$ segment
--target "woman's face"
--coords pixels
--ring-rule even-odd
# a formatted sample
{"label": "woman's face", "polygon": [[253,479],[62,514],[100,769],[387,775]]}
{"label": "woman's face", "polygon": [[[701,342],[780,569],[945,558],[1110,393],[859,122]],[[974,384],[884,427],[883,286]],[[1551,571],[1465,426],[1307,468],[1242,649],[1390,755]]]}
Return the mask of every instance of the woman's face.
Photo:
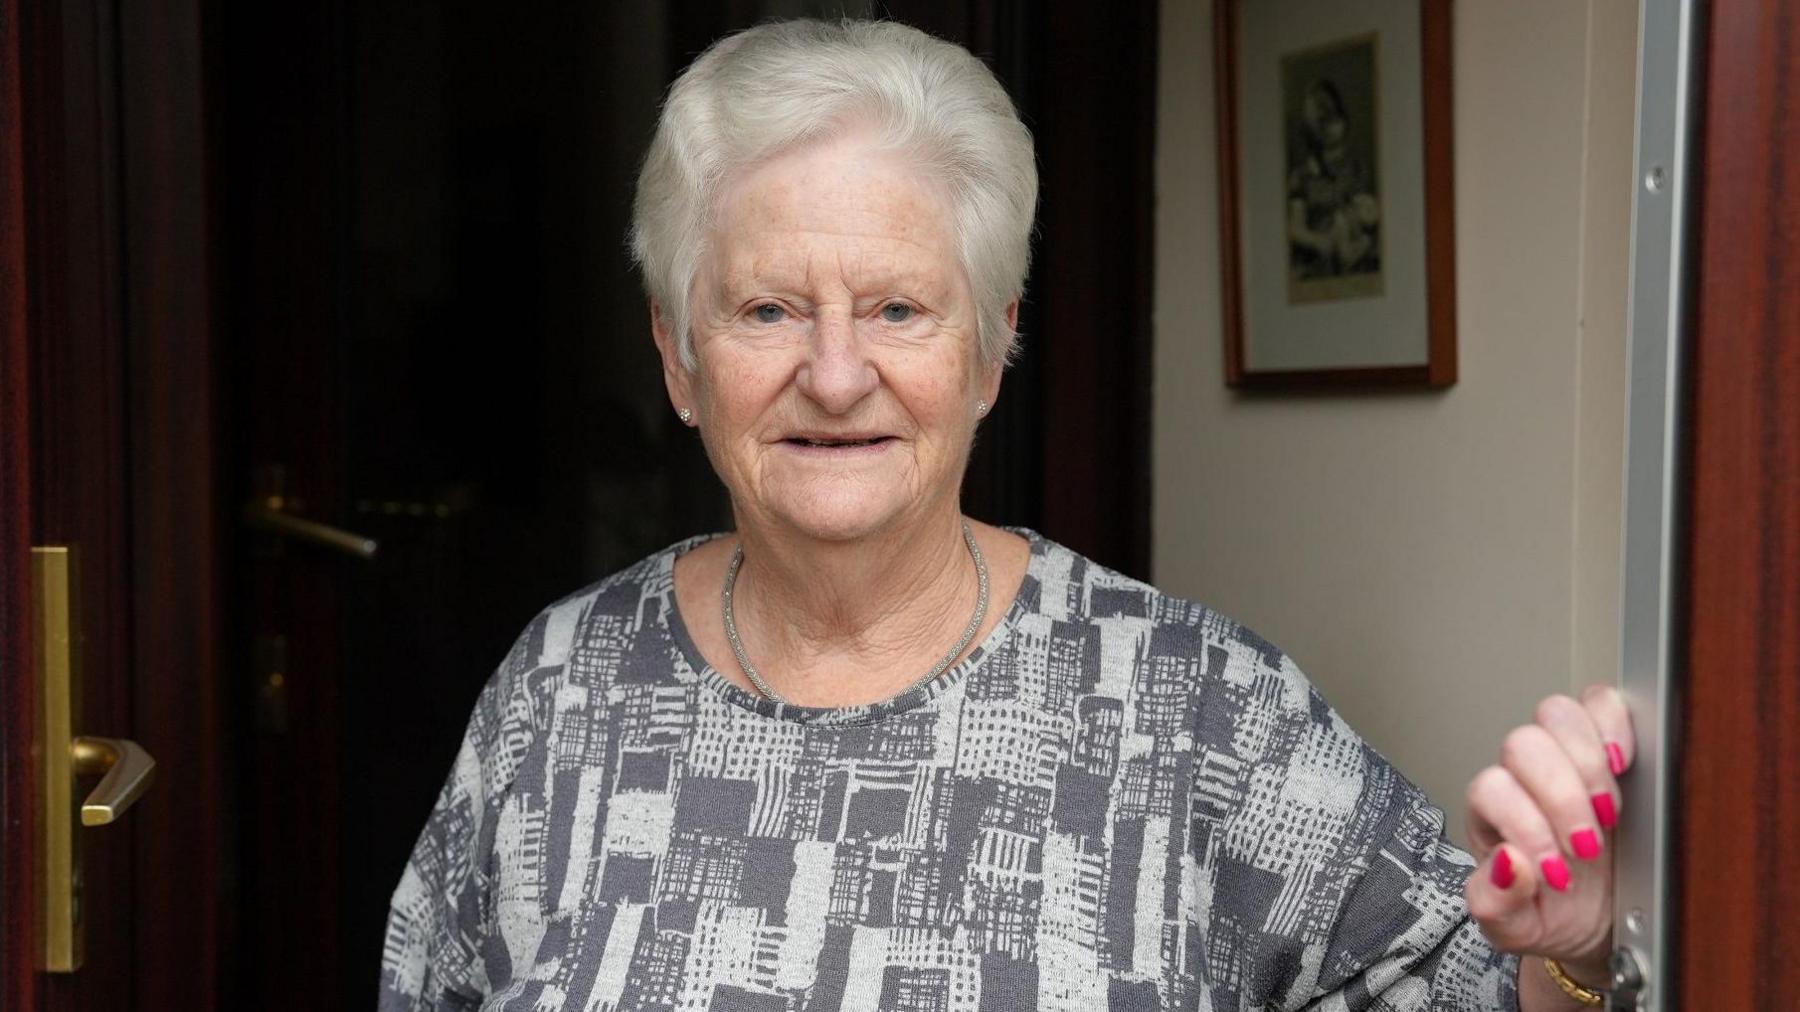
{"label": "woman's face", "polygon": [[880,149],[868,135],[852,134],[783,154],[731,182],[720,201],[709,251],[692,291],[696,372],[684,370],[658,312],[656,329],[670,391],[678,406],[691,406],[710,458],[730,492],[740,524],[785,529],[825,540],[849,540],[956,507],[980,400],[994,402],[1001,370],[979,365],[975,304],[968,280],[960,265],[947,195],[898,153]]}

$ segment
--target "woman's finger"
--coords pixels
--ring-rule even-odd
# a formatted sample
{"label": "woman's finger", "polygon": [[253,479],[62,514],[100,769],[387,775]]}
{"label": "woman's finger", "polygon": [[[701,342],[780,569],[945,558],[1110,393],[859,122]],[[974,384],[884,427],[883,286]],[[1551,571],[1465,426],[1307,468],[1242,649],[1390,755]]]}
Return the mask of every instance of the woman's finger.
{"label": "woman's finger", "polygon": [[1483,814],[1491,808],[1495,808],[1506,783],[1512,781],[1512,775],[1499,766],[1490,766],[1480,771],[1471,780],[1465,794],[1466,827],[1472,853],[1479,862],[1485,862],[1491,851],[1504,841],[1504,837],[1499,828]]}
{"label": "woman's finger", "polygon": [[1484,860],[1503,843],[1512,843],[1515,858],[1528,858],[1516,872],[1536,881],[1543,857],[1561,853],[1554,829],[1525,788],[1510,770],[1501,766],[1491,766],[1479,772],[1472,780],[1467,793],[1470,837]]}
{"label": "woman's finger", "polygon": [[1555,831],[1548,847],[1541,840],[1528,843],[1507,833],[1507,838],[1528,847],[1539,847],[1529,853],[1549,886],[1558,892],[1567,892],[1573,876],[1563,851],[1585,862],[1600,858],[1605,844],[1579,773],[1550,732],[1536,724],[1521,726],[1508,734],[1502,746],[1502,763],[1529,795],[1532,805]]}
{"label": "woman's finger", "polygon": [[1538,706],[1535,714],[1538,725],[1549,731],[1581,778],[1593,815],[1602,834],[1610,831],[1617,823],[1621,795],[1609,767],[1609,760],[1602,735],[1587,708],[1568,695],[1556,695],[1545,698]]}
{"label": "woman's finger", "polygon": [[1540,932],[1540,922],[1533,900],[1538,887],[1532,866],[1515,847],[1503,844],[1495,849],[1465,883],[1465,896],[1470,912],[1495,946],[1503,951],[1523,951],[1531,947]]}
{"label": "woman's finger", "polygon": [[1521,951],[1536,941],[1540,928],[1534,901],[1540,887],[1539,866],[1531,855],[1545,849],[1556,850],[1554,833],[1523,787],[1506,768],[1495,766],[1483,770],[1472,780],[1468,794],[1471,838],[1493,841],[1479,867],[1464,885],[1470,910],[1496,946],[1508,951]]}
{"label": "woman's finger", "polygon": [[1608,755],[1609,770],[1615,778],[1623,774],[1634,762],[1636,757],[1635,740],[1630,714],[1623,695],[1615,686],[1596,684],[1584,689],[1580,698],[1603,741],[1603,748]]}

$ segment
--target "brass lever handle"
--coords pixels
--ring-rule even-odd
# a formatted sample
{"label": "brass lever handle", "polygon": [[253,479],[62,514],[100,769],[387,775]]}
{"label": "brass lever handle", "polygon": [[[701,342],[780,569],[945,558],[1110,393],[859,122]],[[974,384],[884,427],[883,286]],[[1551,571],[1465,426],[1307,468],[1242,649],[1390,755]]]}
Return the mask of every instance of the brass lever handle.
{"label": "brass lever handle", "polygon": [[80,627],[75,612],[73,561],[68,546],[33,547],[38,712],[33,730],[39,749],[38,864],[39,968],[51,973],[69,973],[80,968],[83,957],[80,909],[80,835],[74,824],[75,778],[100,774],[99,784],[81,806],[81,823],[89,827],[112,822],[145,792],[153,778],[155,762],[135,741],[75,735],[73,730],[80,708],[78,651]]}
{"label": "brass lever handle", "polygon": [[249,526],[351,555],[365,560],[374,559],[379,547],[378,541],[327,524],[301,517],[285,511],[285,500],[279,496],[269,496],[259,501],[254,500],[246,505],[243,515],[244,520]]}
{"label": "brass lever handle", "polygon": [[81,819],[84,826],[96,826],[111,823],[128,809],[153,782],[156,765],[154,759],[140,746],[131,740],[86,736],[73,738],[71,749],[74,771],[78,775],[102,775],[100,782],[81,804]]}

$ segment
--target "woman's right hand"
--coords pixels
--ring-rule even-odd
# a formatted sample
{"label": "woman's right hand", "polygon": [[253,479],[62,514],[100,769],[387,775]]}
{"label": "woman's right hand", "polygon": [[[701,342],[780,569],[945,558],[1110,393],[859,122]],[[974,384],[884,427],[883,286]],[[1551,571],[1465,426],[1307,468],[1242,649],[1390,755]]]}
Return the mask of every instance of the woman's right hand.
{"label": "woman's right hand", "polygon": [[1592,988],[1603,987],[1610,950],[1613,907],[1611,830],[1616,826],[1623,799],[1617,780],[1633,762],[1635,741],[1624,697],[1614,686],[1594,685],[1577,699],[1564,695],[1549,696],[1537,706],[1533,722],[1516,728],[1504,738],[1498,763],[1479,772],[1468,786],[1469,838],[1480,864],[1464,886],[1470,910],[1494,945],[1501,950],[1556,959],[1574,979]]}

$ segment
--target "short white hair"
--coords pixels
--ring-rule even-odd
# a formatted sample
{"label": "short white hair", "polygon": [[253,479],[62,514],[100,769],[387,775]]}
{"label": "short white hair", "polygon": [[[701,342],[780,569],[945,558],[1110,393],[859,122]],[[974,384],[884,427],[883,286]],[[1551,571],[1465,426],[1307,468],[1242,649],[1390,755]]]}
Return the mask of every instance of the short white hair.
{"label": "short white hair", "polygon": [[791,149],[870,125],[939,180],[950,194],[961,263],[976,299],[980,360],[989,367],[1010,361],[1017,341],[1006,307],[1023,293],[1038,186],[1032,138],[1000,83],[981,61],[959,46],[894,21],[797,19],[764,24],[723,38],[708,48],[674,82],[663,105],[655,136],[638,178],[631,238],[632,254],[678,343],[682,363],[694,370],[690,301],[722,185],[736,174]]}

